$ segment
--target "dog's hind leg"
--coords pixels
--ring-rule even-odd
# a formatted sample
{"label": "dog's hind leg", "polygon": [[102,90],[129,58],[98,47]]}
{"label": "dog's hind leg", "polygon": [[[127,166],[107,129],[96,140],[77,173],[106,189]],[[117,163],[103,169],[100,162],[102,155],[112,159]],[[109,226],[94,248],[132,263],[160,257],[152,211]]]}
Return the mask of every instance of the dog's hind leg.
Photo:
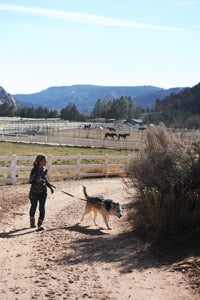
{"label": "dog's hind leg", "polygon": [[97,226],[98,226],[96,222],[97,212],[95,211],[93,211],[93,215],[94,213],[93,217],[93,221],[96,227]]}
{"label": "dog's hind leg", "polygon": [[91,210],[89,206],[86,204],[86,206],[81,218],[80,223],[84,220],[85,215],[89,214]]}

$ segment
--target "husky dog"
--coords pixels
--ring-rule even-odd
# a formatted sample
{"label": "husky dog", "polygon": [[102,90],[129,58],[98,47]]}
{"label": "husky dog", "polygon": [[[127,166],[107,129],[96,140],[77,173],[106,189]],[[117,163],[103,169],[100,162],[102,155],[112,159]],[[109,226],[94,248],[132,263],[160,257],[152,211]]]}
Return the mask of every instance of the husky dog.
{"label": "husky dog", "polygon": [[97,213],[101,214],[107,227],[107,229],[111,230],[111,229],[108,223],[110,215],[117,216],[119,219],[122,215],[122,210],[120,205],[118,202],[114,202],[113,200],[102,198],[104,197],[92,197],[88,196],[87,191],[86,193],[86,188],[87,187],[83,186],[83,191],[87,202],[81,219],[81,223],[86,215],[91,212],[93,212],[94,215],[93,220],[95,225],[97,226],[96,221]]}

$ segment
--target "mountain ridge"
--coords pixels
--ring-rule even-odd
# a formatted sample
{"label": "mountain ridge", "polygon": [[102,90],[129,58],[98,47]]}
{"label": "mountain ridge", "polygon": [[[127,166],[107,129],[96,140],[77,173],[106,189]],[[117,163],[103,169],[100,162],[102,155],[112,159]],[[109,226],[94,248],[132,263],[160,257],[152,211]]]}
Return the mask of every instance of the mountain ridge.
{"label": "mountain ridge", "polygon": [[30,106],[36,107],[40,106],[49,108],[50,109],[61,109],[65,107],[70,103],[74,103],[79,111],[86,113],[90,113],[93,109],[98,99],[106,99],[111,100],[119,98],[122,96],[127,96],[133,98],[135,106],[139,106],[143,108],[151,108],[155,107],[156,100],[164,98],[172,93],[177,93],[186,88],[178,87],[167,89],[162,88],[148,85],[140,86],[106,86],[94,85],[86,84],[88,85],[75,84],[77,85],[65,86],[58,86],[50,87],[42,91],[30,94],[15,94],[14,97],[18,104],[25,106],[32,107]]}

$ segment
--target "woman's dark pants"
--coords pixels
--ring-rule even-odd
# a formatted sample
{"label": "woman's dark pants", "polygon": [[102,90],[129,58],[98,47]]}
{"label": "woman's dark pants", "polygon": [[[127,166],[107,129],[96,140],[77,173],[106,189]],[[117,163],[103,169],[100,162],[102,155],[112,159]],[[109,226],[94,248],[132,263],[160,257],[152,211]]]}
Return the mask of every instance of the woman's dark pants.
{"label": "woman's dark pants", "polygon": [[32,218],[36,217],[35,216],[36,211],[38,203],[39,201],[39,218],[42,222],[44,220],[45,214],[45,204],[47,196],[47,192],[45,190],[44,192],[38,193],[31,192],[29,193],[29,197],[31,204],[30,210],[29,212],[29,216]]}

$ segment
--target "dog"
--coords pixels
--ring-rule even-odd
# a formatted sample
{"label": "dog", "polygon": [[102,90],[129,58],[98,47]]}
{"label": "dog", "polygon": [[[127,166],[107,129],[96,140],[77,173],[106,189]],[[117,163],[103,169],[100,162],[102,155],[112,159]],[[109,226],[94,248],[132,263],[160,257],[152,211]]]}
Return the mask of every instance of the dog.
{"label": "dog", "polygon": [[84,187],[83,185],[83,192],[85,196],[87,202],[80,223],[84,220],[85,215],[90,214],[88,213],[93,212],[93,221],[96,227],[97,226],[96,219],[98,213],[101,214],[108,230],[109,230],[113,229],[109,226],[109,218],[111,215],[120,218],[122,217],[122,210],[120,205],[119,202],[114,202],[114,201],[110,199],[106,199],[103,197],[91,197],[87,194],[85,185]]}

